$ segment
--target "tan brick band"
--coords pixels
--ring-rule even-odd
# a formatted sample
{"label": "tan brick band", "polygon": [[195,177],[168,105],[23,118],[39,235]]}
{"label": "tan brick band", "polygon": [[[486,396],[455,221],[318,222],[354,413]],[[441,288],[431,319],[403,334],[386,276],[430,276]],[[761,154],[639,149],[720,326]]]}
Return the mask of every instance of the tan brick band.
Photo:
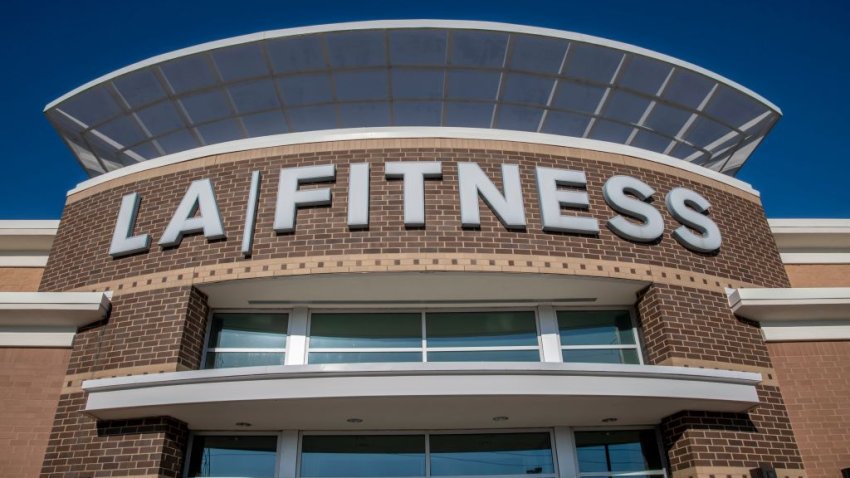
{"label": "tan brick band", "polygon": [[778,387],[779,385],[776,372],[774,368],[752,366],[741,364],[695,359],[680,357],[671,357],[658,363],[658,365],[675,366],[709,369],[728,370],[735,371],[761,373],[763,379],[761,384],[765,385]]}
{"label": "tan brick band", "polygon": [[[750,468],[740,467],[729,467],[697,466],[671,472],[672,478],[751,478]],[[776,468],[777,478],[807,478],[806,470],[801,469],[788,469]]]}
{"label": "tan brick band", "polygon": [[88,188],[67,197],[66,205],[118,186],[138,181],[203,167],[265,157],[297,154],[376,149],[441,148],[480,150],[496,150],[512,152],[553,155],[585,159],[629,166],[662,173],[694,181],[760,204],[759,196],[714,179],[674,167],[630,156],[590,150],[557,146],[507,141],[437,138],[410,138],[408,139],[382,139],[335,141],[270,147],[210,156],[146,170],[120,177]]}
{"label": "tan brick band", "polygon": [[109,378],[138,375],[143,375],[163,373],[189,370],[189,368],[181,364],[173,363],[164,363],[145,366],[125,367],[103,370],[94,371],[85,373],[65,375],[61,393],[62,394],[76,393],[82,391],[82,382],[86,380],[105,378]]}
{"label": "tan brick band", "polygon": [[73,291],[111,291],[115,294],[142,292],[167,288],[243,279],[338,273],[452,271],[550,274],[613,278],[645,281],[715,291],[726,288],[755,287],[755,285],[701,273],[666,267],[610,261],[529,255],[420,253],[422,254],[389,254],[324,256],[268,259],[194,267],[143,275],[78,287]]}

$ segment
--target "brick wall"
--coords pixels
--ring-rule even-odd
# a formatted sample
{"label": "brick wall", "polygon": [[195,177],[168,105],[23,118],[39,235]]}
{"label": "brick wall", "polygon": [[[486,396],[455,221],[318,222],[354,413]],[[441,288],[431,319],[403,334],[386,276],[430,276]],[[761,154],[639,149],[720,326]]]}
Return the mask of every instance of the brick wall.
{"label": "brick wall", "polygon": [[14,292],[37,291],[43,274],[43,268],[35,267],[0,267],[0,291],[7,292]]}
{"label": "brick wall", "polygon": [[32,478],[38,475],[49,437],[70,352],[68,349],[32,348],[0,348],[0,474],[6,478]]}
{"label": "brick wall", "polygon": [[786,264],[785,267],[792,286],[795,287],[850,287],[850,264]]}
{"label": "brick wall", "polygon": [[[277,148],[211,157],[122,178],[69,197],[40,288],[45,291],[109,287],[115,294],[111,319],[77,334],[45,468],[45,476],[72,461],[79,469],[98,470],[95,476],[118,476],[120,472],[104,468],[84,450],[110,450],[108,454],[136,464],[133,441],[117,447],[113,438],[97,435],[97,424],[78,415],[83,404],[78,383],[85,378],[197,368],[206,321],[205,297],[192,288],[204,267],[207,281],[244,278],[269,267],[269,260],[306,258],[295,266],[305,271],[314,256],[357,262],[359,257],[381,258],[406,253],[416,265],[419,257],[490,257],[483,261],[470,260],[468,270],[487,270],[499,259],[520,272],[550,272],[569,263],[573,274],[624,276],[657,282],[642,296],[640,309],[650,362],[668,364],[681,360],[708,362],[720,368],[770,369],[771,361],[754,324],[738,321],[729,312],[722,289],[726,282],[785,288],[789,284],[761,206],[754,196],[698,175],[628,157],[560,148],[501,142],[477,142],[474,147],[461,141],[417,140],[415,146],[403,147],[376,140]],[[704,451],[723,441],[745,436],[765,446],[758,454],[790,468],[801,467],[780,396],[765,384],[760,391],[765,403],[749,415],[711,417],[692,410],[666,420],[671,461],[679,467],[749,463],[749,454],[731,444],[714,455]],[[456,161],[476,161],[499,186],[502,162],[520,165],[528,230],[508,232],[481,201],[481,227],[474,230],[460,228]],[[598,218],[603,229],[597,237],[542,232],[533,171],[537,165],[586,171],[591,206],[587,214]],[[666,222],[665,236],[655,244],[636,244],[620,239],[603,226],[614,213],[603,201],[602,183],[614,174],[632,175],[648,183],[657,191],[654,201]],[[298,210],[296,232],[277,236],[272,229],[279,168],[330,163],[338,165],[335,184],[303,187],[331,187],[333,206]],[[187,236],[179,247],[164,250],[155,245],[190,182],[202,178],[212,179],[229,239],[209,242],[199,235]],[[711,215],[724,235],[724,245],[718,253],[700,254],[687,250],[669,236],[677,225],[663,207],[663,195],[678,185],[698,191],[713,204]],[[443,180],[426,180],[426,227],[403,227],[402,181],[383,179],[385,161],[443,161]],[[114,260],[107,255],[121,196],[134,191],[143,196],[135,232],[151,234],[155,243],[149,252]],[[345,221],[349,163],[371,163],[371,216],[368,230],[349,231]],[[255,169],[263,172],[253,256],[245,260],[239,252],[250,174]],[[157,446],[172,443],[180,449],[180,433],[172,433],[173,439],[157,434]],[[458,267],[456,263],[428,259],[433,269]],[[539,267],[526,258],[545,257]],[[740,428],[739,422],[747,422],[754,430]]]}
{"label": "brick wall", "polygon": [[838,477],[841,469],[850,467],[850,341],[827,342],[769,343],[768,347],[781,386],[781,390],[796,438],[809,478]]}

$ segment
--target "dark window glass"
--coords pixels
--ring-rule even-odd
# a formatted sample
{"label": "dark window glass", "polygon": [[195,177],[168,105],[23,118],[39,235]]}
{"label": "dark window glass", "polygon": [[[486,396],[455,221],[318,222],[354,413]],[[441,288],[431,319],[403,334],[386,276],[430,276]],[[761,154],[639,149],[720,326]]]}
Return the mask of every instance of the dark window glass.
{"label": "dark window glass", "polygon": [[241,367],[260,366],[283,365],[285,353],[281,352],[208,352],[206,357],[205,368],[224,368]]}
{"label": "dark window glass", "polygon": [[627,310],[618,310],[614,311],[559,311],[557,315],[562,346],[575,345],[616,345],[635,344],[635,340],[630,315]]}
{"label": "dark window glass", "polygon": [[460,434],[430,435],[431,476],[498,475],[516,475],[554,473],[554,466],[549,433],[515,433],[511,434]]}
{"label": "dark window glass", "polygon": [[287,324],[287,316],[282,314],[231,314],[216,314],[213,319],[210,337],[210,348],[285,348],[286,344]]}
{"label": "dark window glass", "polygon": [[372,363],[395,362],[422,362],[422,352],[415,352],[309,352],[308,363],[313,364],[348,363]]}
{"label": "dark window glass", "polygon": [[302,443],[300,477],[400,477],[425,475],[425,435],[321,435],[311,436],[303,436]]}
{"label": "dark window glass", "polygon": [[189,478],[202,477],[232,477],[271,478],[275,476],[276,462],[276,437],[272,436],[194,436],[193,441],[188,474]]}
{"label": "dark window glass", "polygon": [[564,362],[583,363],[608,363],[615,364],[619,363],[628,364],[638,364],[640,363],[636,349],[566,349],[562,351],[563,357]]}
{"label": "dark window glass", "polygon": [[508,361],[517,362],[540,362],[539,350],[516,350],[494,351],[488,350],[486,351],[458,351],[428,352],[428,362],[504,362]]}
{"label": "dark window glass", "polygon": [[576,448],[580,473],[603,472],[638,472],[662,469],[660,450],[654,430],[635,430],[633,431],[607,431],[575,432]]}
{"label": "dark window glass", "polygon": [[428,348],[439,347],[470,347],[493,346],[538,346],[536,325],[534,313],[530,311],[508,311],[506,312],[462,312],[426,313],[426,326],[427,344]]}

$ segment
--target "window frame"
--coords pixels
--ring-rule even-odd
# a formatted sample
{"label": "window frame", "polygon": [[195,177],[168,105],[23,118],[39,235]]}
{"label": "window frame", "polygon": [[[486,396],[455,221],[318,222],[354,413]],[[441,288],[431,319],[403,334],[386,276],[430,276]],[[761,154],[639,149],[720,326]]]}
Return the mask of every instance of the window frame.
{"label": "window frame", "polygon": [[181,476],[184,478],[191,478],[189,474],[191,463],[191,458],[196,436],[275,436],[276,441],[274,478],[280,478],[281,464],[284,452],[283,445],[283,432],[279,431],[272,431],[228,430],[224,431],[205,430],[201,431],[190,431],[184,456]]}
{"label": "window frame", "polygon": [[[644,349],[643,342],[639,329],[637,317],[637,312],[634,306],[619,307],[615,305],[611,306],[582,307],[580,306],[572,307],[570,306],[554,308],[554,316],[555,322],[558,332],[557,336],[560,356],[563,363],[599,363],[597,362],[568,362],[563,360],[563,352],[566,350],[635,350],[638,358],[638,364],[632,364],[620,363],[620,365],[646,365],[643,353]],[[636,343],[632,344],[608,345],[564,345],[561,341],[560,327],[557,313],[562,311],[574,312],[591,311],[597,312],[606,311],[628,311],[632,334]]]}
{"label": "window frame", "polygon": [[[225,308],[221,309],[211,309],[208,313],[199,370],[220,369],[215,367],[207,368],[208,352],[223,353],[240,353],[248,352],[271,353],[280,353],[282,356],[280,366],[284,366],[290,343],[290,330],[293,311],[291,308],[287,309],[240,308],[234,309]],[[284,348],[230,348],[210,347],[211,335],[214,318],[216,314],[274,314],[287,316],[286,337],[286,342]]]}
{"label": "window frame", "polygon": [[[449,307],[399,307],[377,308],[372,307],[362,308],[351,307],[339,308],[308,308],[304,364],[311,364],[308,357],[311,352],[347,353],[404,352],[419,352],[420,360],[412,363],[440,363],[428,361],[428,352],[464,352],[487,351],[530,351],[535,350],[539,353],[537,362],[544,362],[544,358],[539,308],[538,305],[503,307],[495,307],[491,306],[479,307],[474,304],[464,307],[455,306]],[[420,343],[418,347],[356,348],[315,348],[311,348],[313,314],[348,314],[350,313],[390,313],[409,314],[418,313],[420,317]],[[427,313],[465,313],[510,312],[528,312],[533,313],[536,339],[536,345],[520,346],[449,347],[427,347]]]}

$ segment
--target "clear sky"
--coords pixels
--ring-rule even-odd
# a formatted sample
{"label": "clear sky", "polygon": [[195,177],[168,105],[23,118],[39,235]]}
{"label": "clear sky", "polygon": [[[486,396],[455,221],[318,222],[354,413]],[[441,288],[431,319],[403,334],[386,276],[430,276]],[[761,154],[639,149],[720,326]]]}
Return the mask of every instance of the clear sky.
{"label": "clear sky", "polygon": [[112,1],[6,1],[0,23],[3,97],[0,136],[3,169],[0,178],[0,219],[37,219],[60,218],[65,192],[87,177],[42,114],[45,103],[98,76],[151,56],[208,41],[265,30],[356,20],[414,18],[487,20],[562,29],[614,39],[664,53],[719,73],[761,94],[782,108],[784,116],[737,176],[761,191],[768,217],[850,217],[850,155],[848,151],[850,99],[850,2],[839,0],[709,1],[560,0],[420,1],[291,1],[209,0],[192,2],[178,0]]}

